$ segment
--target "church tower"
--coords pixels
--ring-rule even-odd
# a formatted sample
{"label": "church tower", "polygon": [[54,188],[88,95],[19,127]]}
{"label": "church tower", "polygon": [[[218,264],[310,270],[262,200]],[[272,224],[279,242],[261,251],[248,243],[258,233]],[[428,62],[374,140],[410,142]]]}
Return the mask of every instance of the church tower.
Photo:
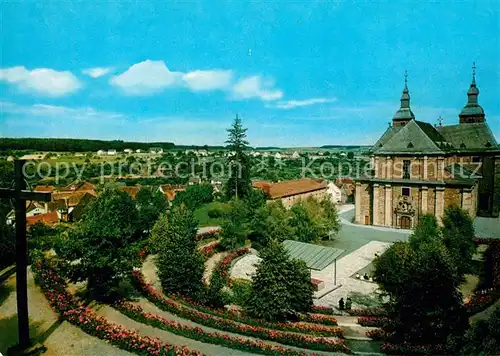
{"label": "church tower", "polygon": [[472,82],[469,89],[467,93],[468,97],[468,102],[459,114],[460,124],[477,123],[481,123],[485,122],[485,116],[483,108],[478,104],[478,100],[479,90],[476,85],[475,77],[476,73],[476,68],[475,63],[473,63],[472,78]]}
{"label": "church tower", "polygon": [[410,98],[409,91],[407,85],[407,73],[405,70],[405,86],[402,93],[401,100],[401,105],[399,110],[395,114],[393,118],[393,126],[404,126],[411,120],[415,119],[414,115],[410,108]]}

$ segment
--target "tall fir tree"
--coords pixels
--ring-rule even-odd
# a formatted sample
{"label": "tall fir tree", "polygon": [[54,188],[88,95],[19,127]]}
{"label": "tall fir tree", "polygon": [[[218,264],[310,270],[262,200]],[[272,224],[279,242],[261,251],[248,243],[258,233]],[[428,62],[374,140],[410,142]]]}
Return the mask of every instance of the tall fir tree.
{"label": "tall fir tree", "polygon": [[251,184],[250,175],[251,163],[249,158],[245,152],[249,142],[246,139],[246,133],[247,129],[242,126],[241,119],[236,115],[234,122],[227,131],[228,132],[227,147],[230,152],[228,159],[228,166],[230,175],[225,187],[226,197],[230,199],[234,198],[239,199],[247,196],[251,189]]}
{"label": "tall fir tree", "polygon": [[153,238],[156,244],[157,255],[156,262],[159,274],[159,278],[165,293],[169,293],[180,294],[191,298],[198,299],[202,296],[203,286],[202,280],[204,271],[204,261],[199,251],[195,240],[197,232],[197,223],[193,213],[182,205],[174,208],[169,214],[163,214],[157,222],[153,230],[153,234],[158,235]]}

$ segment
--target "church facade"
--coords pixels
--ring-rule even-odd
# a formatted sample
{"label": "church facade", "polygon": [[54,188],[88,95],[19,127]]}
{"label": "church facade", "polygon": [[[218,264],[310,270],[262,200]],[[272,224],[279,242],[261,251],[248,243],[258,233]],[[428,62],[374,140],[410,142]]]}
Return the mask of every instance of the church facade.
{"label": "church facade", "polygon": [[405,74],[405,85],[402,95],[400,108],[396,113],[389,127],[372,148],[372,172],[356,179],[356,200],[355,219],[358,224],[383,226],[410,229],[415,227],[420,217],[425,214],[433,214],[440,222],[446,208],[453,205],[459,206],[468,211],[473,218],[478,215],[498,217],[500,209],[500,149],[486,121],[484,111],[478,102],[479,91],[476,85],[474,67],[472,82],[467,93],[468,97],[467,103],[459,115],[459,123],[454,125],[434,125],[416,120],[410,106],[410,97]]}

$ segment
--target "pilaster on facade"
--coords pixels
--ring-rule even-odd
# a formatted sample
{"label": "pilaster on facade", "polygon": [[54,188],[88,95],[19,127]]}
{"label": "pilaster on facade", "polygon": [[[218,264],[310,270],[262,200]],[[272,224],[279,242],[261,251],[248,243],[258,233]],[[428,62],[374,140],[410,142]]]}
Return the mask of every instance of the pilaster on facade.
{"label": "pilaster on facade", "polygon": [[385,178],[390,179],[392,179],[393,178],[392,163],[393,162],[391,157],[389,156],[387,156],[386,159],[386,167]]}
{"label": "pilaster on facade", "polygon": [[472,215],[473,213],[473,208],[472,203],[473,205],[472,193],[472,189],[470,188],[463,188],[461,194],[461,208],[467,211]]}
{"label": "pilaster on facade", "polygon": [[380,173],[379,171],[380,167],[380,161],[379,157],[375,157],[374,160],[374,167],[375,177],[377,178],[383,178],[383,173],[382,171],[382,175],[379,177]]}
{"label": "pilaster on facade", "polygon": [[392,187],[390,184],[386,184],[385,187],[385,220],[384,225],[388,227],[392,227]]}
{"label": "pilaster on facade", "polygon": [[442,224],[442,219],[444,215],[444,192],[445,188],[443,187],[436,187],[435,194],[435,212],[436,218],[439,224]]}
{"label": "pilaster on facade", "polygon": [[355,217],[356,223],[361,224],[362,222],[361,215],[362,195],[362,190],[361,183],[357,182],[356,183],[356,190],[355,209]]}
{"label": "pilaster on facade", "polygon": [[422,170],[423,174],[422,178],[423,180],[427,180],[428,178],[428,158],[429,157],[425,156],[423,158],[423,165]]}
{"label": "pilaster on facade", "polygon": [[428,187],[426,186],[422,186],[421,189],[421,214],[423,215],[427,214],[428,206]]}
{"label": "pilaster on facade", "polygon": [[500,155],[495,155],[494,169],[494,173],[493,202],[493,206],[492,213],[494,217],[498,217],[500,214]]}
{"label": "pilaster on facade", "polygon": [[379,184],[374,182],[373,187],[373,195],[372,193],[373,201],[372,224],[375,225],[379,225],[378,217],[379,215]]}
{"label": "pilaster on facade", "polygon": [[444,180],[444,157],[441,156],[437,158],[437,180],[441,180],[440,181]]}

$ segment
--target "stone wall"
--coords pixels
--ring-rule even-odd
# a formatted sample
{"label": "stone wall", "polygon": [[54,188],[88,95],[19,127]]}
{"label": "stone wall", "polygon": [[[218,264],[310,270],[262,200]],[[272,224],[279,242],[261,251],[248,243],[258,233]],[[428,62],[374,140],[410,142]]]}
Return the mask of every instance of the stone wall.
{"label": "stone wall", "polygon": [[281,199],[282,202],[285,208],[289,209],[290,208],[295,204],[310,197],[312,197],[318,200],[322,200],[323,198],[327,196],[328,191],[328,187],[323,189],[318,190],[311,192],[304,193],[302,194],[298,194],[282,198]]}

